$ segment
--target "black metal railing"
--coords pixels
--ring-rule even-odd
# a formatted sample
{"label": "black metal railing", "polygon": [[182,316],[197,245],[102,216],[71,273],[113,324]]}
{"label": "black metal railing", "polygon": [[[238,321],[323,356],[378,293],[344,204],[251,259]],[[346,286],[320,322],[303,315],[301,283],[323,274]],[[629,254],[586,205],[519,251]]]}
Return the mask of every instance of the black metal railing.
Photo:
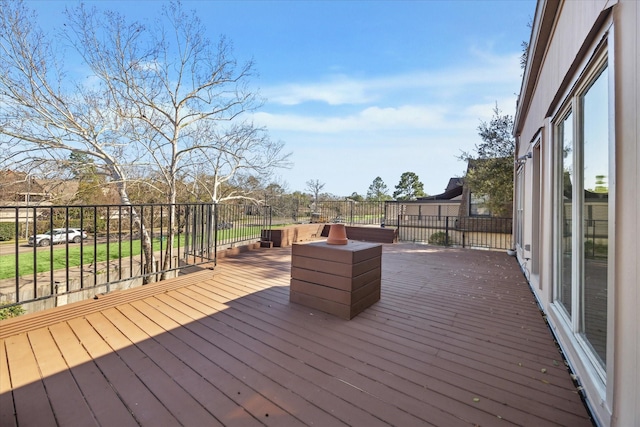
{"label": "black metal railing", "polygon": [[512,249],[512,218],[484,217],[474,217],[411,215],[399,215],[390,221],[390,225],[398,227],[398,240],[444,246],[454,246],[467,248],[488,249]]}
{"label": "black metal railing", "polygon": [[307,223],[334,223],[338,222],[350,225],[380,225],[385,220],[385,201],[326,200],[315,202],[303,201],[299,199],[281,197],[268,199],[272,212],[272,225],[285,225]]}
{"label": "black metal railing", "polygon": [[[215,265],[218,250],[268,239],[271,228],[282,224],[343,222],[347,224],[398,228],[399,241],[419,242],[436,245],[493,249],[510,249],[512,240],[511,235],[512,222],[511,218],[467,217],[435,215],[406,215],[407,209],[402,202],[357,202],[348,200],[319,202],[310,207],[290,206],[286,212],[279,207],[250,204],[156,204],[77,206],[0,206],[0,308],[24,304],[29,312],[94,297],[98,294],[148,283],[177,275],[186,267],[205,264]],[[36,236],[30,244],[28,236]]]}
{"label": "black metal railing", "polygon": [[27,303],[36,304],[27,311],[33,311],[93,297],[97,294],[147,283],[174,276],[188,265],[215,264],[217,250],[260,240],[261,230],[270,226],[270,208],[246,205],[201,204],[150,205],[67,206],[20,206],[0,207],[0,307]]}

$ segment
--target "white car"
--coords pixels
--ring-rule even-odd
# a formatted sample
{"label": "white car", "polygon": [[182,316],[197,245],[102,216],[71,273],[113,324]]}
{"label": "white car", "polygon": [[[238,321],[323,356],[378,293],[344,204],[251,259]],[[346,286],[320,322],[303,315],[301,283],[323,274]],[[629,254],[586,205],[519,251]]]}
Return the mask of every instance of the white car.
{"label": "white car", "polygon": [[29,246],[48,246],[52,244],[56,244],[68,242],[79,243],[88,236],[84,230],[72,228],[65,229],[63,228],[58,228],[46,232],[42,234],[38,234],[34,236],[30,236],[28,242]]}

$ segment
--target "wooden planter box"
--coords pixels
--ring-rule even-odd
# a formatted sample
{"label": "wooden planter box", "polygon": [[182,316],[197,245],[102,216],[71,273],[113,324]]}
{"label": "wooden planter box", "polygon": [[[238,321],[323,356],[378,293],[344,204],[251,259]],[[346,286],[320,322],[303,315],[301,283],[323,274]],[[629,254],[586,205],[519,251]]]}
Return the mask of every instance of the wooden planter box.
{"label": "wooden planter box", "polygon": [[[299,224],[271,230],[262,230],[261,235],[262,242],[272,242],[271,246],[266,244],[261,247],[286,247],[298,242],[305,242],[323,239],[327,237],[329,232],[330,224]],[[382,243],[397,243],[398,237],[397,229],[374,227],[368,227],[346,226],[347,238],[351,240],[364,241]]]}
{"label": "wooden planter box", "polygon": [[290,290],[290,301],[304,305],[349,320],[379,300],[381,292],[381,265],[382,245],[374,243],[350,241],[347,245],[329,245],[324,242],[316,242],[304,244],[294,244],[292,248],[292,260]]}
{"label": "wooden planter box", "polygon": [[353,240],[382,243],[397,243],[398,239],[398,234],[397,229],[376,227],[365,227],[347,226],[346,229],[347,239]]}
{"label": "wooden planter box", "polygon": [[288,226],[282,228],[269,230],[262,230],[261,235],[261,241],[272,241],[274,247],[283,247],[290,246],[294,243],[299,242],[311,241],[321,239],[325,224],[302,224],[298,225]]}

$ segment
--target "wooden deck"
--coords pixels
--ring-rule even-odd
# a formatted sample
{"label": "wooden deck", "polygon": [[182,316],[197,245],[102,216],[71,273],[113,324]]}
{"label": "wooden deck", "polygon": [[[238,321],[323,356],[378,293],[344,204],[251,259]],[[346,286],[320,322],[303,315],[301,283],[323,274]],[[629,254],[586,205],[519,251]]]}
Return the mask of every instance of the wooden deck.
{"label": "wooden deck", "polygon": [[263,426],[367,426],[589,426],[593,425],[515,260],[500,252],[446,249],[398,244],[383,246],[382,300],[349,321],[289,302],[291,248],[263,249],[222,260],[214,272],[206,270],[161,283],[126,291],[0,323],[0,426],[119,426]]}

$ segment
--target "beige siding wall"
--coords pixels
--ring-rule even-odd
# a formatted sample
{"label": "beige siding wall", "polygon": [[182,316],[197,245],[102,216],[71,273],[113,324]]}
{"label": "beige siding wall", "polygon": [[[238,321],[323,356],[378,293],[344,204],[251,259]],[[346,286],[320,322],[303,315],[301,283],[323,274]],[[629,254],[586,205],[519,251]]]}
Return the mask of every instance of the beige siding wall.
{"label": "beige siding wall", "polygon": [[520,253],[519,257],[525,271],[531,272],[534,261],[533,257],[538,256],[538,273],[528,276],[542,303],[549,303],[552,295],[551,289],[541,285],[551,279],[551,269],[553,253],[550,249],[553,219],[551,213],[553,206],[553,156],[551,124],[547,117],[547,113],[560,107],[572,85],[579,75],[573,76],[567,87],[562,87],[567,75],[581,65],[584,60],[577,55],[602,12],[611,3],[606,0],[574,1],[563,2],[559,9],[552,36],[542,63],[527,115],[523,122],[522,131],[520,135],[517,155],[521,156],[533,150],[533,144],[541,134],[541,146],[540,153],[542,166],[539,173],[534,173],[532,162],[526,162],[524,175],[527,191],[531,197],[534,179],[540,179],[540,191],[542,195],[539,206],[535,205],[530,197],[525,197],[525,212],[524,243],[533,242],[532,212],[536,209],[540,209],[541,224],[538,231],[540,247],[537,253]]}
{"label": "beige siding wall", "polygon": [[608,390],[613,402],[613,426],[640,426],[640,308],[640,282],[638,278],[640,261],[640,230],[638,226],[640,222],[640,153],[638,149],[640,112],[640,87],[638,83],[640,76],[639,60],[640,56],[640,1],[630,0],[621,2],[614,10],[615,40],[615,69],[616,91],[615,107],[616,147],[616,241],[615,296],[612,308],[615,314],[615,331],[609,333],[615,349],[614,360],[613,387]]}
{"label": "beige siding wall", "polygon": [[[579,52],[600,14],[608,5],[608,0],[594,0],[592,1],[569,1],[561,3],[553,29],[553,34],[543,59],[533,95],[530,101],[528,112],[521,128],[517,155],[521,156],[533,150],[533,144],[537,136],[541,136],[540,160],[542,164],[539,172],[534,172],[531,161],[526,163],[524,176],[527,190],[531,196],[534,179],[540,179],[540,191],[543,196],[537,206],[530,197],[525,198],[525,225],[523,235],[524,244],[534,241],[532,222],[534,209],[540,209],[541,222],[538,231],[539,245],[537,253],[519,252],[520,260],[541,302],[549,304],[553,290],[542,285],[551,281],[551,269],[553,252],[549,250],[552,222],[551,210],[553,206],[552,194],[553,150],[551,146],[551,128],[547,116],[548,111],[555,110],[564,99],[563,92],[570,90],[562,85],[572,68],[578,68],[580,60],[576,60]],[[537,271],[534,267],[535,262],[538,266]],[[578,76],[574,76],[573,83]]]}
{"label": "beige siding wall", "polygon": [[450,203],[439,203],[436,202],[432,203],[416,203],[406,204],[404,212],[405,215],[413,215],[436,216],[440,215],[443,216],[457,216],[459,210],[460,202]]}
{"label": "beige siding wall", "polygon": [[[536,80],[534,92],[529,100],[528,111],[515,125],[521,130],[519,136],[518,157],[533,150],[534,139],[541,131],[540,172],[536,173],[530,160],[525,164],[525,209],[524,242],[531,242],[534,231],[540,235],[540,250],[530,256],[539,256],[539,273],[530,277],[531,284],[583,385],[590,405],[602,425],[621,426],[640,426],[640,299],[640,281],[639,277],[640,252],[640,151],[637,144],[640,139],[640,65],[640,2],[636,0],[597,0],[593,1],[565,1],[559,7],[549,43],[537,76],[530,76]],[[561,328],[552,308],[553,264],[554,157],[555,153],[551,120],[567,97],[607,27],[613,31],[613,45],[609,45],[609,55],[613,73],[615,109],[613,122],[615,127],[615,176],[609,178],[609,184],[614,193],[609,195],[615,204],[615,247],[608,253],[615,261],[609,272],[610,276],[608,345],[610,349],[605,383],[601,384],[572,335]],[[539,179],[541,194],[539,224],[534,228],[532,211],[537,207],[533,197],[534,179]],[[532,263],[527,254],[519,253],[519,261],[528,270]],[[602,12],[612,6],[612,16],[604,21]]]}
{"label": "beige siding wall", "polygon": [[535,135],[542,124],[548,110],[552,107],[552,102],[586,38],[600,13],[608,4],[607,0],[586,1],[566,1],[560,7],[560,16],[556,22],[551,42],[544,58],[541,71],[538,77],[535,92],[532,98],[524,127],[521,134],[521,140],[524,146],[519,154],[524,154],[528,143]]}

